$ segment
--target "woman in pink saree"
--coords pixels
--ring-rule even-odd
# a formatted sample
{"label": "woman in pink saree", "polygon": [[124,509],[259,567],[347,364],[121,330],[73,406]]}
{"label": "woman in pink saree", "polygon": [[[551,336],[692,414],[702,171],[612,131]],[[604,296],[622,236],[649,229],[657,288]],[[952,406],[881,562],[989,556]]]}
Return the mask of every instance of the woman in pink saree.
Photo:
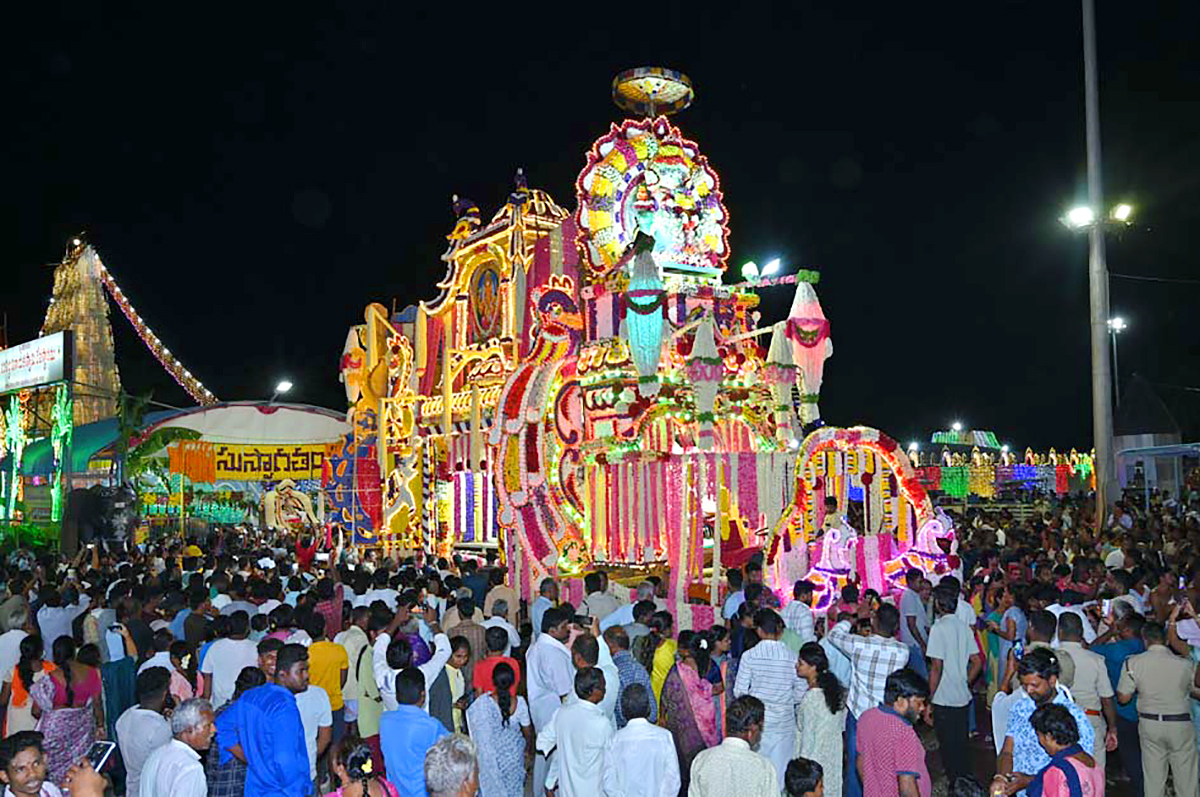
{"label": "woman in pink saree", "polygon": [[69,768],[85,756],[93,742],[103,737],[105,725],[103,710],[102,685],[99,670],[77,662],[75,643],[70,637],[62,636],[57,639],[52,647],[54,663],[57,667],[49,676],[35,682],[29,693],[41,712],[37,728],[43,735],[47,761],[47,780],[57,785],[62,783]]}
{"label": "woman in pink saree", "polygon": [[708,672],[712,646],[710,635],[705,632],[685,632],[680,634],[678,661],[668,674],[663,686],[659,715],[662,722],[674,737],[683,785],[680,793],[686,793],[692,761],[699,752],[720,743],[720,736],[716,721],[716,710],[713,700],[713,685],[703,676]]}

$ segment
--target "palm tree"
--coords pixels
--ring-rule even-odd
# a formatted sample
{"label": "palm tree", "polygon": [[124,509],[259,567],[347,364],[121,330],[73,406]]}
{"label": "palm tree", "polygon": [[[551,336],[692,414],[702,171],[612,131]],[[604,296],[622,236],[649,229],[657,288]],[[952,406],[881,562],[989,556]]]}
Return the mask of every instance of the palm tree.
{"label": "palm tree", "polygon": [[125,481],[126,462],[130,444],[134,438],[141,430],[146,412],[152,397],[152,393],[148,393],[143,396],[133,396],[123,392],[119,398],[117,419],[118,427],[117,454],[114,464],[116,469],[117,483],[121,484]]}

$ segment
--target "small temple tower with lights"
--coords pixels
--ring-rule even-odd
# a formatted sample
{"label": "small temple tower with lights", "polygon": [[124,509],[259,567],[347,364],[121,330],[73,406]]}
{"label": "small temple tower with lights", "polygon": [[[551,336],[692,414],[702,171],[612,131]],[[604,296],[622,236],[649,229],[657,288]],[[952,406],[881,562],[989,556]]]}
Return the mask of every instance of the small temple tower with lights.
{"label": "small temple tower with lights", "polygon": [[104,267],[95,249],[78,236],[69,242],[63,259],[55,269],[52,295],[39,336],[49,335],[68,329],[74,331],[75,351],[74,422],[77,426],[116,416],[122,386],[115,356],[113,334],[109,318],[109,310],[101,277]]}

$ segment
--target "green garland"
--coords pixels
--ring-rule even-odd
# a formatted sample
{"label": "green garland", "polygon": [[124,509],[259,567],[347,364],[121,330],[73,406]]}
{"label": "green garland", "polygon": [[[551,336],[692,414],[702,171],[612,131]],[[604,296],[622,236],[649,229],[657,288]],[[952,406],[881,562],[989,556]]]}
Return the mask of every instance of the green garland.
{"label": "green garland", "polygon": [[639,304],[627,299],[626,306],[631,311],[641,315],[650,315],[660,310],[665,304],[667,297],[666,291],[658,291],[655,299],[648,304]]}

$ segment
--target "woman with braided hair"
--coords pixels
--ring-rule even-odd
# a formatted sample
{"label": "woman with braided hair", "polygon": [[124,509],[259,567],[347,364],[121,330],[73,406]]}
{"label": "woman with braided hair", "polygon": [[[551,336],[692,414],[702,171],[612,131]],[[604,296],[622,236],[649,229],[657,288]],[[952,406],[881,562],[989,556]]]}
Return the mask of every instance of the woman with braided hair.
{"label": "woman with braided hair", "polygon": [[22,731],[31,731],[35,729],[40,711],[28,694],[34,683],[48,676],[49,672],[55,669],[55,665],[44,660],[43,642],[40,636],[33,634],[25,637],[19,644],[19,661],[12,671],[3,674],[3,685],[0,689],[0,706],[6,706],[3,731],[3,737]]}
{"label": "woman with braided hair", "polygon": [[340,783],[340,787],[325,797],[398,797],[398,789],[373,766],[371,748],[355,735],[349,734],[340,741],[331,759],[332,768]]}
{"label": "woman with braided hair", "polygon": [[490,688],[470,705],[465,714],[470,734],[478,749],[479,787],[482,797],[523,797],[526,769],[532,765],[534,747],[530,714],[524,697],[514,696],[516,677],[515,669],[506,662],[501,662],[493,668]]}
{"label": "woman with braided hair", "polygon": [[105,724],[100,673],[98,669],[86,665],[77,659],[75,642],[70,636],[59,636],[52,646],[53,659],[57,669],[50,672],[50,676],[35,682],[30,693],[41,712],[37,729],[43,733],[51,782],[61,783],[68,769],[84,756],[94,741],[105,738]]}

